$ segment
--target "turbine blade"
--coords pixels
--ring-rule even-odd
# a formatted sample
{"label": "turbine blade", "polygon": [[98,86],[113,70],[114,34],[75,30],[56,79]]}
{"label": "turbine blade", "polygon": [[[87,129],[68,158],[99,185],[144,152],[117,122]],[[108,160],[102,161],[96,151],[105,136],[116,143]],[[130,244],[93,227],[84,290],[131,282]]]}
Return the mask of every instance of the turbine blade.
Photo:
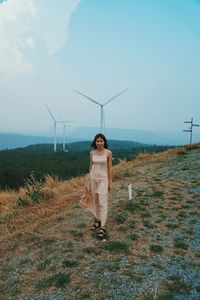
{"label": "turbine blade", "polygon": [[46,104],[45,105],[49,113],[55,122],[56,122],[56,120],[50,110]]}
{"label": "turbine blade", "polygon": [[64,120],[62,121],[65,123],[74,123],[76,121]]}
{"label": "turbine blade", "polygon": [[103,107],[104,106],[119,96],[123,93],[128,90],[128,88],[124,90],[117,94],[111,98],[105,103],[104,103]]}
{"label": "turbine blade", "polygon": [[100,105],[102,104],[97,101],[87,96],[76,90],[73,91],[75,92],[86,98],[96,104]]}
{"label": "turbine blade", "polygon": [[64,122],[62,117],[61,114],[59,114],[61,121]]}

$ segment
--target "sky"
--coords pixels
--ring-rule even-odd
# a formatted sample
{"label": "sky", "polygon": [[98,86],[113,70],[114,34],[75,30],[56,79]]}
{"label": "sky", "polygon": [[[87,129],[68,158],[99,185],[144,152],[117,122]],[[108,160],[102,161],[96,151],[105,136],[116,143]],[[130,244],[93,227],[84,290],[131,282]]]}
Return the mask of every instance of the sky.
{"label": "sky", "polygon": [[[104,107],[105,119],[105,126],[111,128],[145,129],[152,130],[181,131],[188,128],[184,122],[194,118],[195,123],[200,124],[200,0],[61,0],[57,1],[49,0],[0,0],[0,132],[51,134],[52,130],[53,120],[46,108],[45,103],[49,108],[56,120],[61,119],[71,121],[69,130],[85,126],[100,127],[100,107],[73,91],[76,90],[103,104],[116,94],[127,88],[129,89]],[[62,130],[60,124],[57,130]]]}

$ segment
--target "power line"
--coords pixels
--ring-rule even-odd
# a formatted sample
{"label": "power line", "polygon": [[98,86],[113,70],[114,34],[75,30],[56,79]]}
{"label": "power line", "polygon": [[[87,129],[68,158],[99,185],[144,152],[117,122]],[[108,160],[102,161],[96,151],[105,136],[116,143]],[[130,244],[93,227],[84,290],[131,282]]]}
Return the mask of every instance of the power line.
{"label": "power line", "polygon": [[191,148],[192,141],[193,127],[199,127],[200,125],[198,124],[194,124],[193,122],[193,118],[191,118],[191,121],[184,121],[184,123],[190,124],[190,127],[188,129],[182,130],[185,132],[190,132],[190,146]]}

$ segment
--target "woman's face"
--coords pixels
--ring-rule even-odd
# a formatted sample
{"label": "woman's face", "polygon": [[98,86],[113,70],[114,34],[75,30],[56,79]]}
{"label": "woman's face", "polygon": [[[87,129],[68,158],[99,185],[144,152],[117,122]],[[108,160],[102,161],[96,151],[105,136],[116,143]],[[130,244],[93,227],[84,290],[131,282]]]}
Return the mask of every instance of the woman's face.
{"label": "woman's face", "polygon": [[104,140],[103,139],[99,137],[99,138],[96,139],[96,145],[97,149],[101,150],[102,149],[104,148]]}

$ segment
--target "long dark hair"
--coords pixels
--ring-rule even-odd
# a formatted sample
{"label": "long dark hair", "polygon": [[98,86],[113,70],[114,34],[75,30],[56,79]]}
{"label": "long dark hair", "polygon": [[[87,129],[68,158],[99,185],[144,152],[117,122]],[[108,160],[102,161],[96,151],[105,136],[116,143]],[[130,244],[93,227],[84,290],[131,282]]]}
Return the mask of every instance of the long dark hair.
{"label": "long dark hair", "polygon": [[101,133],[98,133],[94,138],[93,143],[92,141],[91,147],[94,147],[92,148],[97,149],[96,144],[96,140],[99,138],[103,139],[104,143],[104,148],[107,149],[108,149],[108,145],[106,137]]}

